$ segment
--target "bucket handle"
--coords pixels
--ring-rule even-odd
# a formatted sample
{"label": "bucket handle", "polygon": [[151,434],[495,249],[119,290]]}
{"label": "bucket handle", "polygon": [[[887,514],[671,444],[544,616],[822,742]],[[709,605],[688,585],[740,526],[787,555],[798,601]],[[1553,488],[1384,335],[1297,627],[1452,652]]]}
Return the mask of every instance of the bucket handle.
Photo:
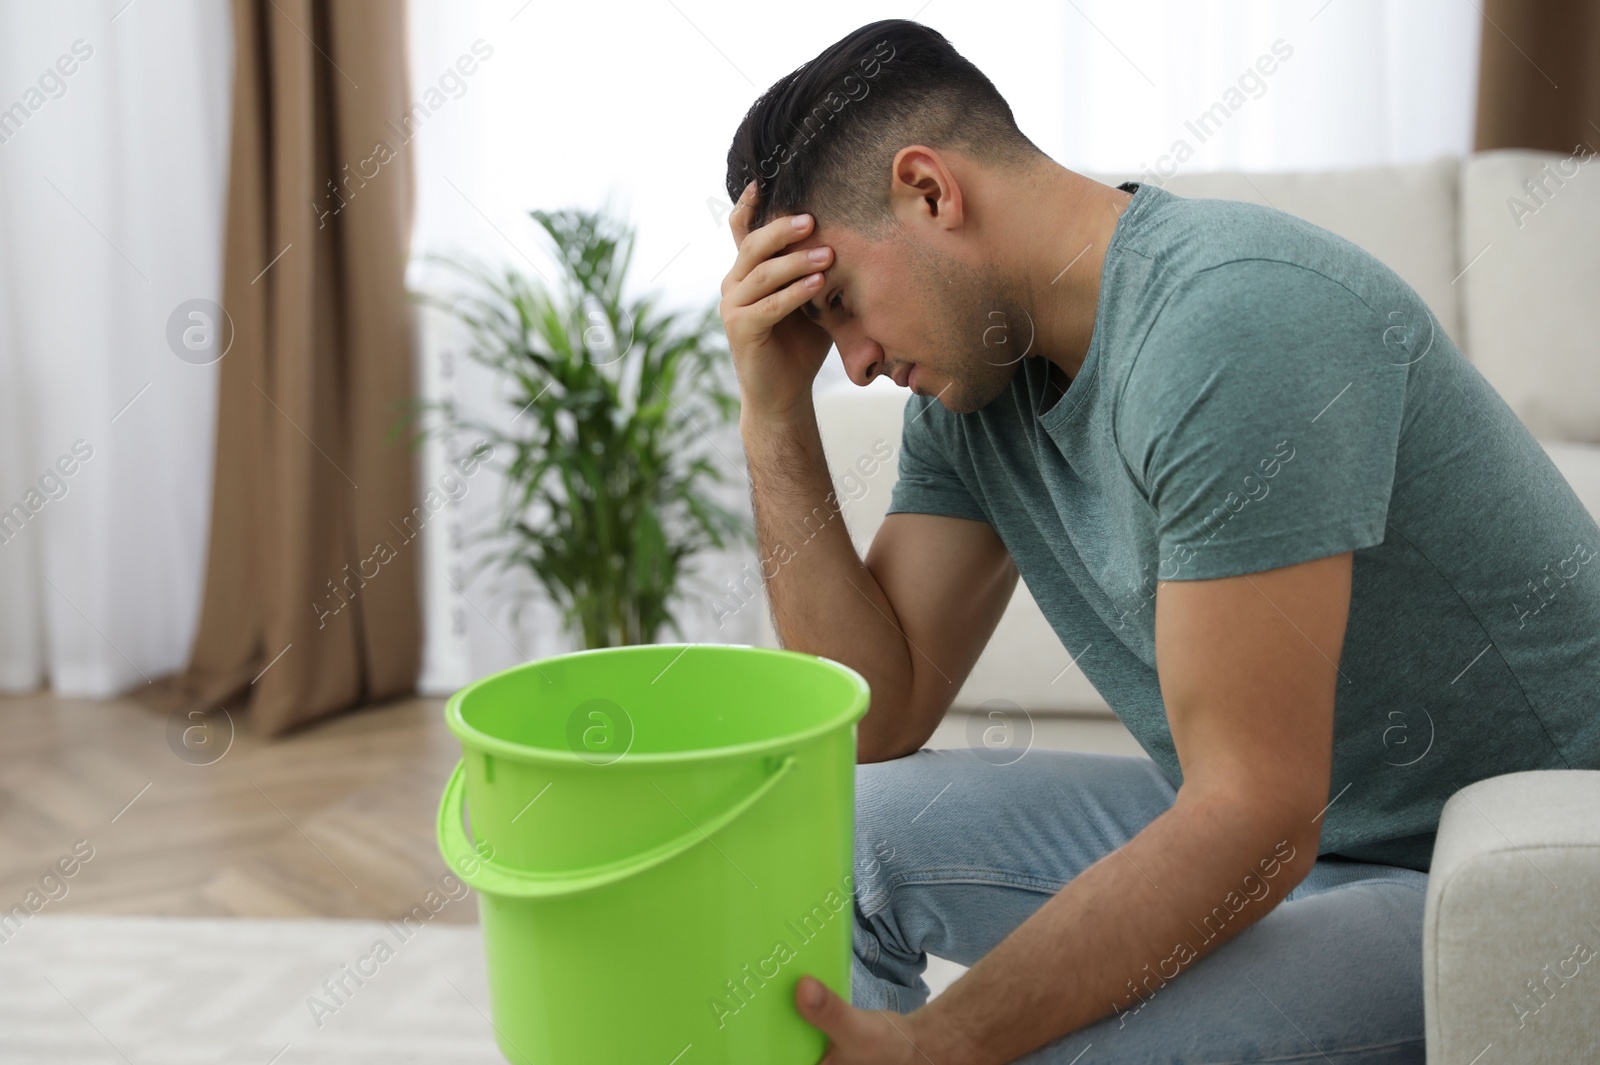
{"label": "bucket handle", "polygon": [[727,809],[670,841],[626,858],[578,870],[558,873],[534,873],[501,865],[479,854],[467,836],[462,815],[465,808],[465,761],[458,762],[443,793],[439,809],[437,833],[441,852],[452,871],[473,888],[491,894],[521,898],[552,898],[573,895],[631,877],[674,858],[737,819],[759,801],[791,771],[797,758],[792,753],[754,790]]}

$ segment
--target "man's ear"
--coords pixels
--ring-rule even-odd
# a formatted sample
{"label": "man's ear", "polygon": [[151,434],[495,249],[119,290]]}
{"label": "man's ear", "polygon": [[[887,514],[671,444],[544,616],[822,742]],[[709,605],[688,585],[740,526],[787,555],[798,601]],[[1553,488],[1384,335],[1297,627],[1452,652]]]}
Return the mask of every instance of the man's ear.
{"label": "man's ear", "polygon": [[932,224],[942,229],[953,229],[962,225],[964,208],[962,191],[949,164],[948,157],[924,145],[910,145],[898,150],[892,162],[890,200],[891,210],[903,227],[910,228]]}

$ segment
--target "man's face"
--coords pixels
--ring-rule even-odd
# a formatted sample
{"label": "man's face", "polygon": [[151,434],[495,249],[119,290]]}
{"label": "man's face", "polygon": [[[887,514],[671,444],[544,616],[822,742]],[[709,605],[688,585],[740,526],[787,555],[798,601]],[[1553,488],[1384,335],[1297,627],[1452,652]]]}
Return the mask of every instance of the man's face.
{"label": "man's face", "polygon": [[801,311],[829,333],[852,382],[863,386],[881,373],[919,394],[936,396],[951,412],[964,413],[983,408],[1005,390],[1016,371],[1030,331],[1024,316],[1005,295],[997,275],[931,249],[895,226],[878,241],[836,225],[823,225],[804,240],[788,246],[785,252],[821,246],[834,250],[820,293]]}

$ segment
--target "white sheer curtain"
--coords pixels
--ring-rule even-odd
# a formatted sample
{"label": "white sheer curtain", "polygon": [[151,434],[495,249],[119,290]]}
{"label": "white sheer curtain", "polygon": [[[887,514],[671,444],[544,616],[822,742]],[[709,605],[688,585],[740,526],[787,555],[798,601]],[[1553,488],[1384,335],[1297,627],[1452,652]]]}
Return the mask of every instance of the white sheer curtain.
{"label": "white sheer curtain", "polygon": [[66,696],[111,696],[185,663],[197,618],[209,516],[216,367],[178,358],[167,341],[169,317],[191,299],[219,299],[232,56],[229,8],[207,0],[103,0],[91,4],[0,4],[0,274],[0,690],[30,690],[46,682]]}
{"label": "white sheer curtain", "polygon": [[[445,97],[417,136],[417,252],[463,251],[550,272],[528,209],[615,204],[640,228],[634,279],[684,307],[714,304],[732,253],[722,181],[728,141],[746,108],[769,84],[857,26],[882,18],[913,17],[941,31],[997,84],[1030,137],[1063,165],[1083,171],[1135,171],[1158,164],[1180,137],[1196,142],[1184,170],[1334,168],[1414,161],[1470,148],[1479,11],[1458,0],[1240,0],[1233,2],[1090,0],[896,4],[819,0],[803,10],[716,0],[683,0],[634,6],[533,4],[523,0],[412,0],[414,90],[444,83]],[[515,627],[498,604],[532,590],[523,582],[465,584],[460,539],[486,522],[498,490],[490,475],[475,479],[444,521],[426,531],[428,635],[423,687],[446,692],[485,672],[569,647],[549,611],[536,610]],[[431,391],[488,411],[495,387],[478,369],[450,356],[454,339],[431,314],[423,322],[422,376]],[[710,611],[690,602],[685,613],[693,639],[746,642],[755,638],[756,603],[718,628]],[[469,78],[449,77],[450,67],[478,41],[494,51]],[[735,553],[711,560],[711,580],[733,576],[755,556]],[[1270,75],[1240,81],[1281,40]],[[1199,140],[1184,126],[1225,100]],[[818,387],[843,386],[837,360],[829,362]],[[424,478],[435,484],[444,470],[436,447]],[[743,459],[735,436],[721,445],[733,467]],[[430,284],[429,271],[417,267],[412,283]]]}

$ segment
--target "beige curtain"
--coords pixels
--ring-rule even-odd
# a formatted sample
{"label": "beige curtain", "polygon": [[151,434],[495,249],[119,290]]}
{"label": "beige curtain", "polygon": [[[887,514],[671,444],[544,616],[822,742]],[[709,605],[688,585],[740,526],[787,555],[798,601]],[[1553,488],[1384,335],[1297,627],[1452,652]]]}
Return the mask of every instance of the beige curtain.
{"label": "beige curtain", "polygon": [[404,283],[414,196],[411,154],[405,145],[408,93],[405,4],[388,0],[235,0],[236,63],[223,303],[234,328],[233,344],[222,361],[209,558],[199,631],[187,671],[161,681],[148,697],[172,711],[248,709],[258,731],[272,735],[312,719],[412,690],[420,663],[419,548],[408,525],[415,494],[411,433],[390,434],[413,390],[411,321]]}
{"label": "beige curtain", "polygon": [[1571,153],[1600,151],[1600,0],[1484,0],[1476,131],[1477,150],[1517,147]]}

